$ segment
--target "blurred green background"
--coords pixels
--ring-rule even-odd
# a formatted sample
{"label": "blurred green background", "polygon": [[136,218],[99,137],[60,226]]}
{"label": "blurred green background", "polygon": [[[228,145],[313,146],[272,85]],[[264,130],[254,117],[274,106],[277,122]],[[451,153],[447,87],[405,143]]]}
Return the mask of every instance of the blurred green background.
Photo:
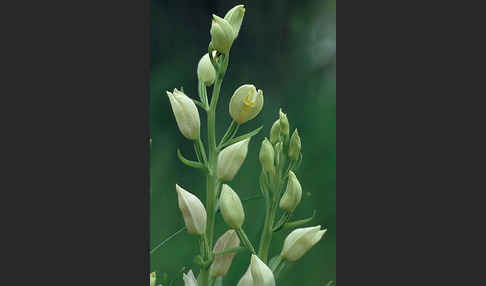
{"label": "blurred green background", "polygon": [[[229,100],[235,89],[242,84],[251,83],[264,91],[265,102],[261,113],[254,119],[241,126],[239,135],[264,125],[264,129],[251,140],[246,161],[230,185],[243,199],[260,193],[257,182],[260,171],[258,160],[259,146],[277,117],[280,106],[287,113],[292,130],[297,127],[302,140],[303,163],[297,174],[303,188],[303,198],[294,215],[294,220],[309,217],[315,208],[317,215],[311,225],[320,224],[329,229],[323,239],[283,275],[279,285],[325,285],[330,281],[336,281],[336,33],[336,0],[262,1],[227,1],[151,0],[150,21],[150,51],[151,55],[150,72],[150,131],[152,139],[150,162],[150,245],[151,249],[185,224],[177,205],[176,183],[204,199],[204,178],[198,171],[182,164],[175,155],[178,147],[187,158],[195,159],[192,143],[185,139],[178,130],[165,91],[183,86],[186,94],[193,98],[198,98],[196,69],[199,59],[207,50],[212,12],[222,17],[229,9],[238,4],[245,4],[246,12],[241,30],[231,49],[230,62],[222,87],[217,118],[219,139],[231,121],[228,111]],[[184,267],[193,269],[197,276],[198,268],[192,261],[193,257],[199,250],[198,239],[183,232],[152,254],[150,269],[160,275],[164,272],[168,273],[170,280],[178,278],[173,285],[183,285],[180,272]],[[264,200],[252,200],[245,204],[246,220],[243,226],[254,245],[258,245],[259,233],[264,221]],[[236,285],[249,264],[249,254],[238,254],[224,280],[225,285]],[[278,233],[274,238],[271,251],[272,256],[280,252],[286,233]],[[216,221],[216,238],[227,229],[219,215]],[[200,110],[202,127],[201,132],[205,138],[205,113]]]}

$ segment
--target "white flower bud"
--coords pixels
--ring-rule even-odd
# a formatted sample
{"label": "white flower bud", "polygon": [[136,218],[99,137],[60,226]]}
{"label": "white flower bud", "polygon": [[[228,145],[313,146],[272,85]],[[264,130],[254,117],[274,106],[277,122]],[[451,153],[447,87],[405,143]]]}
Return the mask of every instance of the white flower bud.
{"label": "white flower bud", "polygon": [[254,254],[252,254],[251,259],[250,267],[253,280],[253,286],[275,286],[275,281],[273,273],[269,267]]}
{"label": "white flower bud", "polygon": [[197,286],[197,281],[191,269],[187,274],[183,273],[183,276],[184,286]]}
{"label": "white flower bud", "polygon": [[213,14],[213,18],[211,27],[210,31],[211,37],[211,42],[214,49],[224,54],[228,53],[231,47],[235,37],[233,28],[231,24],[226,20],[218,16]]}
{"label": "white flower bud", "polygon": [[301,148],[301,140],[299,136],[298,131],[299,130],[295,129],[291,137],[290,142],[288,154],[290,160],[296,161],[298,160]]}
{"label": "white flower bud", "polygon": [[173,93],[167,92],[177,124],[181,132],[187,139],[194,140],[198,139],[200,135],[200,120],[198,111],[196,106],[194,102],[187,96],[182,92],[176,89],[175,88]]}
{"label": "white flower bud", "polygon": [[[216,277],[225,276],[231,265],[233,259],[236,254],[234,251],[233,253],[229,253],[215,256],[210,268],[210,275]],[[223,251],[227,249],[238,247],[240,245],[240,241],[237,234],[235,230],[229,230],[223,234],[217,241],[214,247],[213,252],[215,253]]]}
{"label": "white flower bud", "polygon": [[289,261],[295,261],[302,257],[309,249],[319,241],[327,230],[328,229],[320,230],[321,226],[319,225],[314,227],[300,228],[293,231],[286,237],[281,255],[284,258]]}
{"label": "white flower bud", "polygon": [[263,106],[263,91],[259,90],[257,91],[254,85],[250,84],[246,84],[241,86],[236,90],[231,98],[229,106],[229,111],[230,115],[238,124],[242,124],[252,119],[258,115],[261,110]]}
{"label": "white flower bud", "polygon": [[216,72],[213,65],[212,64],[208,53],[206,53],[200,60],[198,64],[197,71],[197,75],[199,80],[205,83],[205,85],[209,87],[210,86],[214,83],[216,76]]}
{"label": "white flower bud", "polygon": [[280,122],[281,133],[286,136],[290,135],[289,134],[289,122],[287,117],[285,113],[284,114],[280,108],[279,112],[279,116]]}
{"label": "white flower bud", "polygon": [[238,195],[227,185],[223,184],[220,197],[220,210],[224,220],[228,226],[229,226],[233,229],[237,229],[241,228],[245,218],[244,210],[240,199]]}
{"label": "white flower bud", "polygon": [[278,118],[273,124],[270,131],[270,141],[272,144],[276,144],[280,139],[280,131],[281,133],[280,126],[280,121]]}
{"label": "white flower bud", "polygon": [[178,196],[178,204],[183,216],[186,227],[189,234],[196,234],[201,235],[205,233],[206,225],[206,211],[202,203],[196,196],[185,190],[176,184],[176,189]]}
{"label": "white flower bud", "polygon": [[224,149],[219,153],[218,158],[217,175],[219,180],[226,181],[231,181],[234,177],[243,163],[246,157],[248,149],[250,138],[240,141],[229,146]]}
{"label": "white flower bud", "polygon": [[251,273],[251,267],[250,265],[245,273],[239,281],[237,285],[238,286],[254,286],[253,281]]}
{"label": "white flower bud", "polygon": [[156,282],[156,272],[151,272],[149,276],[150,278],[150,284],[148,285],[152,286],[155,286]]}
{"label": "white flower bud", "polygon": [[224,17],[224,19],[228,21],[232,27],[233,29],[234,37],[235,39],[238,35],[243,19],[245,12],[245,10],[244,5],[237,5],[228,11]]}
{"label": "white flower bud", "polygon": [[268,140],[266,137],[262,142],[261,148],[260,150],[259,157],[262,167],[265,172],[268,172],[273,173],[274,171],[274,150],[272,144]]}
{"label": "white flower bud", "polygon": [[290,169],[289,174],[286,190],[281,199],[279,204],[280,208],[284,210],[289,212],[293,212],[301,200],[302,192],[302,188],[295,174]]}

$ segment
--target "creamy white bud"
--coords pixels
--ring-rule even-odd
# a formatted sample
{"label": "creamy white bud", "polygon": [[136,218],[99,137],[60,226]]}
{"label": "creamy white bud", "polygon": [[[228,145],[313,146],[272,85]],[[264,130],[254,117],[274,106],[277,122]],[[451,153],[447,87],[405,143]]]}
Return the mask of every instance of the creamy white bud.
{"label": "creamy white bud", "polygon": [[[210,268],[210,275],[216,277],[222,276],[226,275],[226,274],[230,267],[233,259],[236,254],[237,253],[234,252],[215,256]],[[241,244],[237,234],[235,230],[228,230],[217,240],[213,250],[214,254],[228,249],[237,247]]]}
{"label": "creamy white bud", "polygon": [[252,254],[251,259],[250,267],[253,280],[253,286],[275,286],[275,281],[273,273],[269,267],[254,254]]}
{"label": "creamy white bud", "polygon": [[288,154],[290,160],[296,161],[298,160],[301,148],[301,140],[297,129],[295,129],[291,137],[290,142]]}
{"label": "creamy white bud", "polygon": [[148,285],[152,286],[155,286],[156,282],[156,272],[151,272],[149,276],[150,280],[150,284]]}
{"label": "creamy white bud", "polygon": [[279,111],[279,115],[280,123],[281,134],[287,136],[289,135],[289,122],[286,114],[282,112],[281,108]]}
{"label": "creamy white bud", "polygon": [[262,143],[259,155],[260,162],[264,171],[267,172],[273,173],[274,171],[274,150],[272,144],[268,140],[266,137],[262,142]]}
{"label": "creamy white bud", "polygon": [[289,174],[286,190],[281,199],[279,204],[280,208],[289,212],[293,212],[300,202],[302,194],[302,189],[301,185],[296,176],[290,169]]}
{"label": "creamy white bud", "polygon": [[249,138],[233,144],[229,146],[224,149],[219,153],[218,158],[217,175],[220,180],[225,181],[231,181],[239,170],[245,159],[247,154],[250,138]]}
{"label": "creamy white bud", "polygon": [[183,273],[183,276],[184,286],[197,286],[197,281],[191,269],[187,274]]}
{"label": "creamy white bud", "polygon": [[244,210],[240,199],[238,195],[227,185],[223,184],[220,197],[220,210],[224,220],[228,226],[229,226],[233,229],[237,229],[241,228],[245,218]]}
{"label": "creamy white bud", "polygon": [[276,144],[280,139],[280,131],[281,133],[280,126],[280,121],[278,118],[273,124],[270,131],[270,141],[272,144]]}
{"label": "creamy white bud", "polygon": [[238,124],[242,124],[254,118],[258,115],[261,110],[263,106],[263,90],[257,90],[255,86],[251,84],[246,84],[241,86],[236,90],[231,98],[229,105],[229,111],[230,115]]}
{"label": "creamy white bud", "polygon": [[239,281],[237,285],[238,286],[254,286],[253,281],[251,273],[251,267],[250,265],[245,273]]}
{"label": "creamy white bud", "polygon": [[216,76],[216,72],[213,65],[212,64],[208,53],[206,53],[200,60],[198,64],[197,71],[197,75],[199,80],[205,83],[205,85],[209,87],[210,86],[214,83]]}
{"label": "creamy white bud", "polygon": [[211,42],[214,49],[224,54],[228,53],[231,47],[235,37],[234,30],[231,24],[226,20],[218,16],[213,14],[213,18],[211,27],[210,32],[211,38]]}
{"label": "creamy white bud", "polygon": [[245,12],[245,10],[244,5],[237,5],[228,11],[224,17],[224,19],[228,21],[232,27],[233,29],[234,37],[235,39],[238,35],[243,19]]}
{"label": "creamy white bud", "polygon": [[327,229],[321,230],[321,226],[319,225],[314,227],[300,228],[293,231],[286,237],[281,255],[284,258],[289,261],[295,261],[299,259],[313,246],[319,241],[327,230]]}
{"label": "creamy white bud", "polygon": [[178,127],[181,132],[187,139],[194,140],[198,139],[200,136],[200,119],[198,111],[196,106],[192,99],[191,99],[182,92],[176,89],[174,89],[173,93],[166,91],[169,98],[173,112],[175,116]]}
{"label": "creamy white bud", "polygon": [[185,190],[176,184],[176,189],[178,196],[178,204],[183,216],[186,227],[189,234],[196,234],[201,235],[205,233],[206,225],[206,211],[202,203],[196,196]]}

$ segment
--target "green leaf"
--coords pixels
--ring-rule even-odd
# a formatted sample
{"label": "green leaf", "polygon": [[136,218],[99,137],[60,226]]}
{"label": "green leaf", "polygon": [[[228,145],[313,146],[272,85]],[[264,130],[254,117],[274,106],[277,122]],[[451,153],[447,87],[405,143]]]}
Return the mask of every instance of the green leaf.
{"label": "green leaf", "polygon": [[224,148],[225,147],[241,141],[251,137],[259,133],[263,126],[260,127],[248,133],[238,137],[229,140],[223,144],[222,144],[220,148]]}
{"label": "green leaf", "polygon": [[288,222],[283,225],[282,230],[286,230],[288,229],[297,227],[302,226],[308,223],[313,220],[316,214],[316,210],[314,210],[312,216],[308,218],[291,222]]}
{"label": "green leaf", "polygon": [[185,158],[184,158],[179,149],[177,151],[177,155],[180,161],[184,164],[190,167],[204,169],[205,167],[203,164],[198,162],[189,160]]}

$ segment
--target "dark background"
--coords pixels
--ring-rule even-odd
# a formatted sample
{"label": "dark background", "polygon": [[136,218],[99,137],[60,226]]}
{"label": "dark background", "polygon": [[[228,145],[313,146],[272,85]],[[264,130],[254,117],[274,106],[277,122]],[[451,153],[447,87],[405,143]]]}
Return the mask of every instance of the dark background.
{"label": "dark background", "polygon": [[[231,185],[243,199],[259,193],[257,180],[260,170],[258,155],[261,140],[267,135],[280,107],[287,113],[292,129],[298,128],[303,144],[303,163],[297,174],[303,188],[303,198],[293,218],[298,219],[310,216],[313,210],[317,210],[317,216],[310,225],[320,224],[329,229],[324,238],[283,276],[280,285],[324,285],[330,281],[336,281],[336,27],[336,1],[172,1],[152,0],[150,12],[150,133],[153,139],[150,160],[150,247],[152,248],[184,225],[177,203],[175,188],[176,183],[204,199],[204,177],[195,170],[185,166],[175,156],[178,147],[187,158],[194,158],[192,144],[182,136],[177,128],[165,91],[183,86],[186,94],[197,99],[197,82],[196,67],[201,56],[206,52],[210,37],[209,32],[212,12],[222,17],[229,9],[238,4],[244,4],[246,9],[245,17],[238,37],[232,46],[229,66],[222,87],[217,118],[217,129],[219,139],[231,121],[228,111],[229,100],[234,90],[242,84],[250,83],[263,90],[265,102],[261,113],[254,119],[241,126],[239,134],[264,125],[264,129],[250,141],[248,157]],[[159,274],[168,273],[170,280],[177,278],[175,285],[183,285],[180,272],[185,267],[198,271],[192,260],[199,248],[196,238],[183,232],[171,240],[151,256],[150,270]],[[264,200],[255,200],[245,203],[246,220],[244,227],[253,243],[257,245],[264,218]],[[225,280],[225,285],[235,285],[246,269],[249,261],[249,255],[241,254],[236,256]],[[271,252],[271,257],[280,252],[286,233],[280,233],[274,236]],[[216,222],[216,238],[227,229],[219,215]],[[202,127],[201,134],[205,135],[205,114],[200,110]]]}

